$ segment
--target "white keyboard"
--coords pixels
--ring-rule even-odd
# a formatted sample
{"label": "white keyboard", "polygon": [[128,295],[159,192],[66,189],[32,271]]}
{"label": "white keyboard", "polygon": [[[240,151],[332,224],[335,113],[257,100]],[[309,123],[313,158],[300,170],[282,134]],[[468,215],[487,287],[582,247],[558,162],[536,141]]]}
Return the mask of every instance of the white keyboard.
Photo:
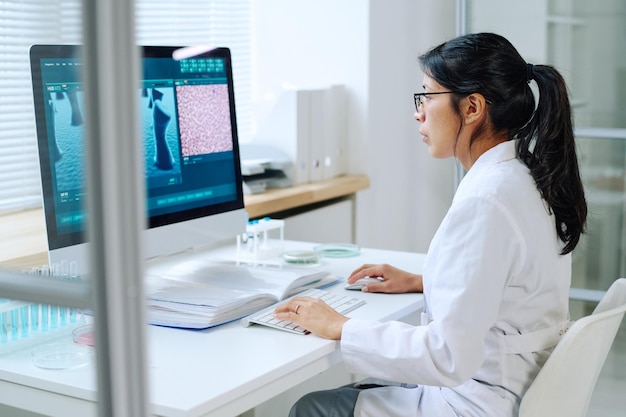
{"label": "white keyboard", "polygon": [[[345,314],[365,304],[364,300],[347,295],[337,294],[326,290],[316,289],[309,289],[298,294],[295,296],[305,296],[322,299],[330,306],[341,314]],[[305,329],[290,321],[278,320],[274,318],[274,311],[278,304],[269,307],[242,319],[242,324],[247,327],[253,324],[259,324],[286,331],[299,334],[307,334],[310,332]],[[287,301],[281,301],[282,304]]]}

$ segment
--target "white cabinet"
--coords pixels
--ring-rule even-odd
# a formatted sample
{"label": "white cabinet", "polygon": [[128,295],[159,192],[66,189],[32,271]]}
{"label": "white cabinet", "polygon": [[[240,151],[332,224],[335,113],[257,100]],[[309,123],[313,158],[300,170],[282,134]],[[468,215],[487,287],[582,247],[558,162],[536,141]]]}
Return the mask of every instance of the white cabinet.
{"label": "white cabinet", "polygon": [[292,240],[322,243],[353,243],[354,237],[354,221],[353,212],[354,202],[350,197],[321,206],[316,206],[298,214],[284,216],[285,224],[285,239]]}

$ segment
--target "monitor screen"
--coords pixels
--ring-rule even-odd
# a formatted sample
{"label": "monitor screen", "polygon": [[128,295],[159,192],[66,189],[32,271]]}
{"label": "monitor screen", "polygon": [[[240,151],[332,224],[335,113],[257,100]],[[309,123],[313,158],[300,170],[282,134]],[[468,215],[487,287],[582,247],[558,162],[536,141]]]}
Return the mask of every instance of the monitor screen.
{"label": "monitor screen", "polygon": [[[245,229],[245,219],[230,51],[226,48],[213,48],[187,58],[176,59],[174,54],[182,48],[171,47],[143,46],[142,51],[143,76],[138,86],[139,121],[144,154],[147,220],[144,252],[147,258],[174,253],[229,237],[233,238]],[[84,113],[81,53],[80,46],[60,45],[34,45],[30,53],[44,208],[51,263],[58,260],[79,261],[86,266],[86,250],[81,247],[86,243]]]}

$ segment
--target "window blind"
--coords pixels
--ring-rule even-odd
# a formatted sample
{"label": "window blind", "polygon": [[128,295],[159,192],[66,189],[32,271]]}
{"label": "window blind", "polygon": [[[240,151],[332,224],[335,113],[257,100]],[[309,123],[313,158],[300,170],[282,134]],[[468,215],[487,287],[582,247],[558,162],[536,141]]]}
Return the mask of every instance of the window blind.
{"label": "window blind", "polygon": [[240,141],[249,141],[252,128],[251,88],[252,42],[252,11],[251,0],[211,0],[207,1],[187,0],[136,0],[136,17],[137,21],[136,34],[139,45],[171,45],[175,46],[202,45],[229,47],[232,54],[236,109]]}
{"label": "window blind", "polygon": [[[41,191],[36,134],[28,53],[31,44],[81,43],[81,0],[0,0],[0,76],[2,80],[0,99],[0,212],[33,208],[41,205]],[[244,142],[250,134],[252,113],[250,106],[251,80],[251,0],[206,0],[201,2],[194,0],[136,0],[137,44],[154,45],[212,45],[229,47],[232,51],[239,136]]]}
{"label": "window blind", "polygon": [[10,210],[35,206],[41,203],[36,139],[28,51],[30,45],[46,40],[56,42],[56,27],[50,23],[58,19],[58,5],[48,0],[0,1],[0,78],[2,82],[0,97],[0,210]]}

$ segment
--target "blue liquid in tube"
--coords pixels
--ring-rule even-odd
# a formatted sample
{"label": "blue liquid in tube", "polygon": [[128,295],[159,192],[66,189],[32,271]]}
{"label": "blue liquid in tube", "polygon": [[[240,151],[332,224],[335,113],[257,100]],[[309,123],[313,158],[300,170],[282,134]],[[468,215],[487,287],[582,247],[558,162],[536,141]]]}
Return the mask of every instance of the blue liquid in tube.
{"label": "blue liquid in tube", "polygon": [[31,326],[29,318],[29,306],[24,306],[20,307],[20,333],[21,337],[27,337],[30,335],[31,331]]}
{"label": "blue liquid in tube", "polygon": [[32,304],[30,307],[30,326],[32,331],[38,331],[39,329],[39,313],[40,305],[36,304]]}
{"label": "blue liquid in tube", "polygon": [[7,343],[8,341],[8,334],[7,330],[9,325],[8,321],[9,321],[7,312],[3,312],[1,313],[0,314],[0,343]]}
{"label": "blue liquid in tube", "polygon": [[43,304],[42,306],[41,304],[41,331],[48,331],[48,305]]}
{"label": "blue liquid in tube", "polygon": [[18,337],[19,333],[18,333],[19,311],[16,307],[10,311],[10,322],[11,336],[12,340],[16,340]]}

